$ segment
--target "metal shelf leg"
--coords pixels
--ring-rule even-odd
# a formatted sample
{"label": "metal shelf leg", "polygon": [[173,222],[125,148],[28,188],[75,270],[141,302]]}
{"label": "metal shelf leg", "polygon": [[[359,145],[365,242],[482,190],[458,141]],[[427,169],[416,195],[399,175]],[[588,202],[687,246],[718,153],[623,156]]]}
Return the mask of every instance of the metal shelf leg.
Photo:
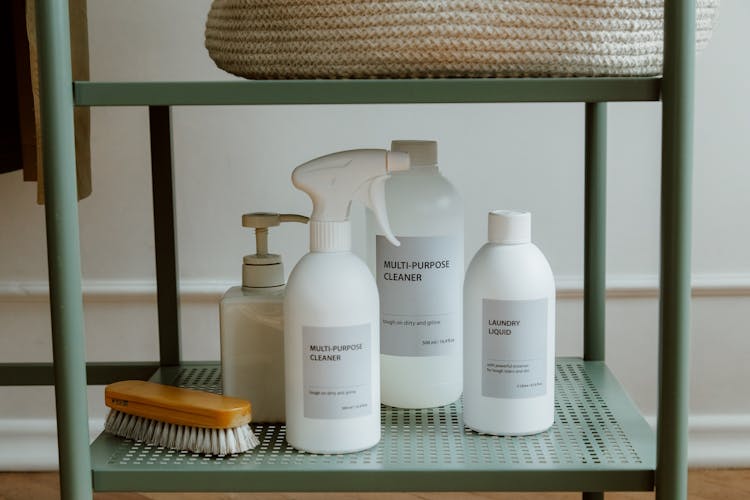
{"label": "metal shelf leg", "polygon": [[74,141],[73,100],[68,8],[67,3],[56,0],[37,0],[36,14],[39,54],[42,136],[44,157],[45,207],[51,314],[61,495],[64,500],[78,500],[92,497],[90,468],[87,392],[80,257]]}
{"label": "metal shelf leg", "polygon": [[660,307],[659,400],[657,430],[656,498],[661,499],[687,499],[687,435],[689,366],[691,223],[693,111],[695,41],[695,0],[667,0],[665,7],[665,57],[663,88],[661,208]]}
{"label": "metal shelf leg", "polygon": [[586,103],[585,140],[585,225],[584,274],[584,359],[588,361],[604,361],[605,355],[606,247],[606,163],[607,141],[607,103]]}
{"label": "metal shelf leg", "polygon": [[151,159],[156,268],[160,362],[161,366],[178,366],[181,358],[179,333],[180,329],[179,314],[178,266],[175,223],[172,148],[171,112],[169,106],[154,106],[149,108],[150,145]]}
{"label": "metal shelf leg", "polygon": [[[587,103],[585,109],[585,217],[584,280],[584,359],[588,361],[603,361],[605,357],[606,252],[606,178],[607,112],[606,103]],[[600,492],[584,492],[582,496],[583,500],[603,500],[604,494]]]}

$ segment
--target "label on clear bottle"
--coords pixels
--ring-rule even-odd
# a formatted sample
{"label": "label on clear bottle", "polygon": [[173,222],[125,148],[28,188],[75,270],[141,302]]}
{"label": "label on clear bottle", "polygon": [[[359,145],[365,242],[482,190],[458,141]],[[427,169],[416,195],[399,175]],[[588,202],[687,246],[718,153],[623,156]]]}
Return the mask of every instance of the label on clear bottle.
{"label": "label on clear bottle", "polygon": [[548,298],[530,300],[499,300],[483,299],[482,316],[482,395],[486,397],[515,399],[541,396],[547,393],[547,330]]}
{"label": "label on clear bottle", "polygon": [[371,324],[363,324],[343,327],[317,327],[307,326],[302,328],[303,350],[304,416],[308,418],[339,419],[370,415],[373,410],[371,395]]}
{"label": "label on clear bottle", "polygon": [[397,236],[401,244],[398,248],[389,243],[384,236],[378,235],[376,239],[377,283],[380,295],[380,342],[382,354],[400,356],[433,356],[456,354],[460,335],[461,281],[463,271],[462,251],[463,240],[453,236],[415,237]]}

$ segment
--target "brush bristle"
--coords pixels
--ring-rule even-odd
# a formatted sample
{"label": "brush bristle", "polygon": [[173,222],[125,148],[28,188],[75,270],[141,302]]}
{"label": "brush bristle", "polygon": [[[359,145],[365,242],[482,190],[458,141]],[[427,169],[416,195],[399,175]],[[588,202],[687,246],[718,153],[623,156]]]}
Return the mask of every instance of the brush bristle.
{"label": "brush bristle", "polygon": [[141,441],[176,450],[182,450],[211,455],[225,455],[244,452],[254,448],[260,443],[253,433],[250,425],[243,425],[239,427],[223,429],[210,429],[165,423],[160,421],[131,415],[111,409],[105,423],[105,430],[120,437]]}

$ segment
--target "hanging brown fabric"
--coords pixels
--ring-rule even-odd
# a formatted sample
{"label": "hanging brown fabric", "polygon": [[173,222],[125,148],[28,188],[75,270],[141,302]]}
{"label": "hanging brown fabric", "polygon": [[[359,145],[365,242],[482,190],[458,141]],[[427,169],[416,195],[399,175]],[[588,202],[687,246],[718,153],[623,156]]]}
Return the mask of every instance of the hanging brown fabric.
{"label": "hanging brown fabric", "polygon": [[[10,76],[0,79],[0,95],[4,96],[0,102],[0,173],[10,172],[21,169],[24,163],[23,156],[29,149],[22,139],[22,115],[19,110],[23,107],[19,101],[24,98],[27,90],[30,97],[30,86],[26,87],[21,76],[28,73],[28,49],[24,50],[22,46],[26,41],[25,14],[17,5],[23,3],[14,1],[0,3],[0,68],[10,68]],[[20,54],[27,54],[23,57],[19,57]],[[30,145],[33,151],[33,141]]]}
{"label": "hanging brown fabric", "polygon": [[[7,33],[0,41],[0,56],[5,56],[0,63],[15,73],[15,78],[8,78],[3,85],[9,104],[3,103],[2,108],[8,108],[7,119],[0,124],[2,137],[0,144],[0,172],[23,169],[25,181],[38,181],[37,200],[40,205],[44,200],[42,165],[43,161],[39,107],[39,80],[35,17],[35,2],[31,0],[12,0],[0,6],[0,11],[5,23],[10,22]],[[86,0],[70,0],[71,55],[74,80],[89,80],[89,69]],[[78,199],[86,198],[91,192],[90,113],[88,108],[75,108],[74,117]]]}

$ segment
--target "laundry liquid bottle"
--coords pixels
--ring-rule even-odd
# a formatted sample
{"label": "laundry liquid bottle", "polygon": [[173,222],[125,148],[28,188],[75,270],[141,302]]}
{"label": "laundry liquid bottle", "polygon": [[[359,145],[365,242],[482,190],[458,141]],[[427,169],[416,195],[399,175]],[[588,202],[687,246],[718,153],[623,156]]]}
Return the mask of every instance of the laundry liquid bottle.
{"label": "laundry liquid bottle", "polygon": [[381,399],[384,404],[402,408],[426,408],[445,405],[456,401],[462,393],[462,287],[464,271],[464,226],[463,203],[456,189],[439,171],[436,141],[396,140],[391,143],[391,150],[408,153],[410,157],[410,170],[394,173],[385,185],[386,203],[393,232],[401,244],[394,247],[368,216],[368,232],[376,235],[369,241],[368,249],[374,247],[374,268],[380,296],[381,334]]}
{"label": "laundry liquid bottle", "polygon": [[296,168],[291,176],[294,186],[308,194],[314,203],[310,221],[310,251],[295,266],[289,278],[284,306],[284,321],[286,440],[296,449],[314,453],[343,453],[359,451],[372,447],[380,441],[379,297],[376,283],[364,262],[351,251],[350,205],[352,200],[359,199],[373,211],[384,232],[393,244],[399,244],[390,232],[385,203],[384,185],[391,171],[407,170],[409,166],[408,154],[381,150],[351,150],[320,157]]}
{"label": "laundry liquid bottle", "polygon": [[251,400],[253,422],[284,422],[283,305],[286,285],[281,255],[268,252],[268,229],[289,221],[307,223],[308,217],[292,214],[262,213],[250,213],[242,215],[242,226],[255,229],[256,253],[244,256],[242,270],[242,286],[231,287],[220,300],[220,339],[223,395]]}
{"label": "laundry liquid bottle", "polygon": [[474,256],[467,271],[464,286],[464,370],[463,419],[466,426],[479,432],[500,435],[523,435],[541,432],[549,428],[554,421],[555,284],[550,266],[543,254],[531,241],[531,216],[527,211],[499,210],[489,213],[488,230],[489,241]]}

